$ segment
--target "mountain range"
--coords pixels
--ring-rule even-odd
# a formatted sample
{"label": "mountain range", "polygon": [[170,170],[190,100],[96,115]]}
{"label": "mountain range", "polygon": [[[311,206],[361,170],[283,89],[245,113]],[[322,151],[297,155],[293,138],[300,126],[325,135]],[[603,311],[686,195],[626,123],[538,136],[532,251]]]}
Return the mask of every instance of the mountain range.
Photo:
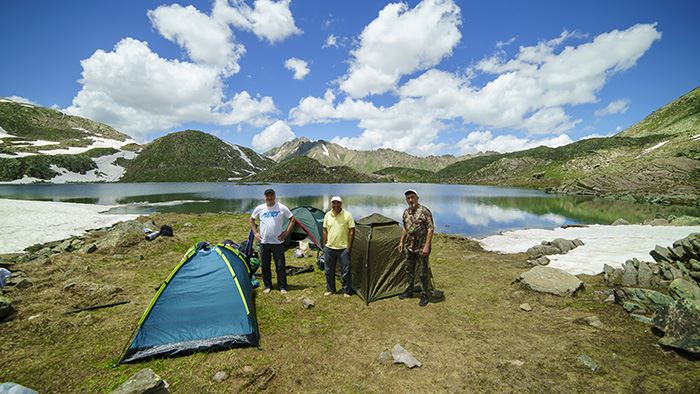
{"label": "mountain range", "polygon": [[556,192],[595,195],[656,202],[697,204],[700,193],[700,88],[696,88],[654,112],[638,123],[611,137],[585,139],[557,148],[541,147],[509,153],[484,152],[476,155],[456,157],[451,155],[420,157],[389,149],[367,151],[350,149],[325,140],[312,141],[303,137],[289,141],[261,155],[246,147],[230,144],[208,133],[191,130],[174,132],[143,145],[107,125],[46,108],[0,98],[0,182],[20,183],[41,182],[119,181],[129,182],[206,181],[272,182],[423,182],[497,185],[535,188]]}

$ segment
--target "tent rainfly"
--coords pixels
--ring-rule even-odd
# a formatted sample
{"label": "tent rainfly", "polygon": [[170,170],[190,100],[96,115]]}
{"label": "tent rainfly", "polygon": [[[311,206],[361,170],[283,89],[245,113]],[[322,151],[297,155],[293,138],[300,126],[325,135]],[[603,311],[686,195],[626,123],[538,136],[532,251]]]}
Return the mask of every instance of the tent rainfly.
{"label": "tent rainfly", "polygon": [[[322,249],[322,230],[325,213],[321,210],[308,206],[301,206],[290,209],[296,220],[296,224],[292,232],[285,241],[285,246],[289,248],[298,246],[298,241],[309,238],[313,245],[317,249]],[[286,218],[282,224],[285,229],[289,222]]]}

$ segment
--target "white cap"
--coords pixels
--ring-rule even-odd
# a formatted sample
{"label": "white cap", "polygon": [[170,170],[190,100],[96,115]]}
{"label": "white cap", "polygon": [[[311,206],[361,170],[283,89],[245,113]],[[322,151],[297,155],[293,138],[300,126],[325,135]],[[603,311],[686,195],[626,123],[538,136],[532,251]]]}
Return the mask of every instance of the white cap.
{"label": "white cap", "polygon": [[333,196],[330,201],[333,202],[335,201],[342,202],[342,198],[339,196]]}
{"label": "white cap", "polygon": [[409,189],[407,190],[406,190],[404,194],[407,195],[411,193],[415,194],[418,198],[418,193],[413,189]]}

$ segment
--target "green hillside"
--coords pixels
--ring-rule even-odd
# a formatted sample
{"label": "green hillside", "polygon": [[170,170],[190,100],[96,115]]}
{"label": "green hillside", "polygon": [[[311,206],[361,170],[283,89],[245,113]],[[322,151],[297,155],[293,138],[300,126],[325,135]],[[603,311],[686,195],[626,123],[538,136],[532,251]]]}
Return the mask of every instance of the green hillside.
{"label": "green hillside", "polygon": [[401,167],[389,167],[373,172],[373,174],[387,178],[388,181],[395,182],[430,182],[434,180],[436,175],[433,171]]}
{"label": "green hillside", "polygon": [[327,167],[315,160],[305,156],[299,156],[282,162],[243,180],[247,182],[295,183],[367,183],[380,181],[380,177],[368,174],[360,173],[346,166]]}
{"label": "green hillside", "polygon": [[700,133],[700,87],[697,88],[652,113],[642,121],[623,131],[618,134],[619,136],[630,137],[637,137],[658,134],[675,135],[685,133],[692,133],[696,134]]}
{"label": "green hillside", "polygon": [[146,145],[142,151],[134,160],[127,164],[127,172],[119,181],[126,182],[175,182],[208,181],[215,182],[243,178],[269,167],[274,161],[261,156],[247,148],[229,144],[212,135],[199,131],[187,130],[169,134]]}

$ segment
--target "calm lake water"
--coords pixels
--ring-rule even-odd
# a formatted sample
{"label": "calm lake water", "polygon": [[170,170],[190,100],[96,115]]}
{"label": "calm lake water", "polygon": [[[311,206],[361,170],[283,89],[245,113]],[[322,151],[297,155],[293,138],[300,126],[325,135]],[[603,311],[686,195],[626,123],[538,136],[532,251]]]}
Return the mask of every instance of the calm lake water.
{"label": "calm lake water", "polygon": [[508,230],[527,228],[553,228],[568,224],[608,224],[620,217],[632,222],[642,221],[658,215],[686,215],[700,216],[700,208],[652,205],[574,196],[551,195],[535,190],[485,186],[426,184],[300,184],[242,185],[227,183],[102,183],[98,184],[74,184],[0,185],[0,198],[72,202],[120,206],[109,211],[116,213],[139,213],[168,212],[197,213],[226,211],[249,212],[262,201],[263,191],[269,187],[275,188],[279,200],[290,207],[310,205],[327,211],[330,197],[340,195],[344,200],[344,206],[356,219],[377,212],[400,221],[405,205],[403,193],[407,188],[415,188],[420,195],[420,202],[430,208],[433,213],[438,232],[482,237]]}

